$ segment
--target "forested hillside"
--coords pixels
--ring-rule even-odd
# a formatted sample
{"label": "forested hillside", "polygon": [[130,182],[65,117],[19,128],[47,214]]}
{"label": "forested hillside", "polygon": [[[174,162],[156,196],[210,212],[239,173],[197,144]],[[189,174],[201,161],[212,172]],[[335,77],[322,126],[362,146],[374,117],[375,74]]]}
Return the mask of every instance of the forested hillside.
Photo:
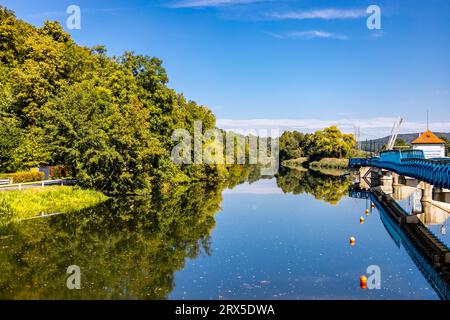
{"label": "forested hillside", "polygon": [[118,57],[110,57],[103,46],[88,48],[77,45],[57,22],[46,22],[40,29],[16,18],[13,12],[0,6],[0,172],[11,172],[41,166],[63,164],[84,186],[111,192],[123,193],[150,189],[154,184],[167,185],[196,180],[219,179],[228,173],[221,165],[175,165],[170,158],[170,153],[175,143],[170,139],[174,129],[183,128],[191,131],[195,120],[202,121],[204,131],[215,127],[215,117],[209,109],[185,98],[167,86],[169,79],[160,59],[127,52]]}

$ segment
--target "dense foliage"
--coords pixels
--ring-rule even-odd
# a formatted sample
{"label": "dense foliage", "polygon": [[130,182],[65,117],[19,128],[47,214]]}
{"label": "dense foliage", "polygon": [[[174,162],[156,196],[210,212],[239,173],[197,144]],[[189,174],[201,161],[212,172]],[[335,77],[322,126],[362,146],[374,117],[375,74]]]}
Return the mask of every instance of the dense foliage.
{"label": "dense foliage", "polygon": [[311,170],[306,171],[300,170],[283,168],[281,172],[277,176],[277,184],[279,188],[281,188],[284,193],[292,193],[296,195],[305,193],[313,195],[318,200],[324,201],[333,205],[337,205],[343,197],[348,195],[348,190],[351,183],[351,178],[348,176],[341,176],[339,175],[335,176],[324,174],[320,172]]}
{"label": "dense foliage", "polygon": [[[0,197],[0,240],[3,248],[0,252],[0,299],[134,299],[138,298],[153,299],[167,299],[174,286],[175,272],[183,268],[187,258],[193,259],[200,254],[210,254],[210,234],[215,225],[214,213],[219,212],[224,190],[245,182],[252,183],[260,178],[258,166],[232,166],[228,180],[219,183],[199,182],[176,186],[167,192],[156,187],[151,197],[114,197],[104,202],[105,198],[101,193],[65,187],[52,189],[27,190],[20,193],[9,192]],[[75,263],[82,269],[82,290],[69,290],[65,287],[67,266]],[[54,210],[71,213],[45,218],[33,219],[23,223],[9,223],[18,217],[24,218],[36,211]],[[51,202],[61,203],[63,207],[51,206]],[[78,197],[82,201],[73,201]],[[31,201],[36,202],[27,207]]]}
{"label": "dense foliage", "polygon": [[335,126],[331,126],[321,131],[317,131],[312,134],[305,134],[295,131],[291,132],[287,131],[282,134],[279,140],[280,152],[280,160],[286,160],[306,157],[313,161],[318,159],[327,158],[344,158],[348,157],[355,146],[355,140],[353,134],[344,134]]}
{"label": "dense foliage", "polygon": [[77,45],[57,22],[46,22],[41,28],[37,28],[16,18],[13,12],[0,6],[0,172],[11,172],[39,166],[62,164],[86,186],[106,191],[123,193],[149,189],[153,184],[169,184],[204,179],[221,179],[227,171],[216,165],[177,166],[170,160],[170,153],[175,143],[170,139],[174,129],[183,128],[192,131],[193,121],[201,121],[204,131],[215,127],[215,117],[209,109],[187,100],[182,95],[167,87],[168,77],[160,59],[126,52],[121,57],[108,57],[103,46],[88,48]]}
{"label": "dense foliage", "polygon": [[8,179],[13,183],[24,183],[42,181],[44,177],[44,173],[42,172],[36,172],[28,171],[26,172],[18,172],[7,174],[0,174],[0,179]]}
{"label": "dense foliage", "polygon": [[446,155],[450,155],[450,141],[447,137],[442,135],[443,136],[438,137],[441,139],[444,141],[445,141],[445,147]]}
{"label": "dense foliage", "polygon": [[[24,205],[0,197],[0,238],[2,245],[0,252],[0,299],[167,299],[175,285],[175,272],[183,268],[187,259],[194,259],[200,254],[211,254],[210,235],[215,225],[215,215],[220,209],[224,188],[231,188],[245,182],[251,183],[261,178],[257,166],[232,166],[228,180],[214,185],[204,182],[181,185],[166,192],[154,192],[152,197],[126,197],[112,198],[102,204],[52,218],[33,219],[23,223],[7,223],[2,228],[2,222],[10,222],[11,206],[29,211]],[[288,170],[277,176],[277,183],[283,192],[297,194],[307,193],[328,203],[337,204],[343,196],[347,195],[351,179],[343,177],[330,177],[314,172],[303,172],[296,170]],[[66,290],[67,266],[75,263],[82,269],[82,290]],[[65,187],[54,196],[73,198],[73,191]],[[104,200],[91,191],[81,197]],[[50,198],[35,196],[42,200],[35,206],[46,206]],[[73,202],[67,207],[59,210],[70,212],[77,203]]]}

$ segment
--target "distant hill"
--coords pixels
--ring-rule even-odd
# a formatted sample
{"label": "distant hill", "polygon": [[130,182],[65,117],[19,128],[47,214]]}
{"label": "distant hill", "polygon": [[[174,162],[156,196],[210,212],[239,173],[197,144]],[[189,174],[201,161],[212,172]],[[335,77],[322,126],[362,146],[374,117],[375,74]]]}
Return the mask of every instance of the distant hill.
{"label": "distant hill", "polygon": [[[366,141],[362,141],[361,144],[361,148],[364,150],[369,151],[372,145],[377,151],[379,149],[389,141],[390,137],[391,136],[386,136],[388,137],[378,138],[380,139],[369,140],[366,144]],[[407,134],[399,134],[397,139],[401,139],[405,140],[408,144],[411,144],[418,136],[419,138],[420,133],[411,133]],[[450,133],[434,132],[438,137],[443,136],[447,137],[450,141]]]}

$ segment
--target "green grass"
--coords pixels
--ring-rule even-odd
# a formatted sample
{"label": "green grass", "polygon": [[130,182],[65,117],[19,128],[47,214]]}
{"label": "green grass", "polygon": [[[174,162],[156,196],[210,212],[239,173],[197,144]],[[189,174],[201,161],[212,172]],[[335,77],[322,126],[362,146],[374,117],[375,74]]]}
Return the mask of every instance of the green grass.
{"label": "green grass", "polygon": [[103,193],[97,191],[81,189],[77,187],[61,186],[50,186],[52,187],[26,189],[21,191],[6,191],[0,192],[0,225],[4,225],[19,220],[34,217],[41,213],[47,214],[54,213],[67,213],[80,210],[92,206],[96,205],[108,199]]}
{"label": "green grass", "polygon": [[318,168],[337,169],[347,169],[348,167],[349,161],[348,159],[328,158],[324,158],[319,161],[314,161],[309,163],[309,167],[312,168]]}

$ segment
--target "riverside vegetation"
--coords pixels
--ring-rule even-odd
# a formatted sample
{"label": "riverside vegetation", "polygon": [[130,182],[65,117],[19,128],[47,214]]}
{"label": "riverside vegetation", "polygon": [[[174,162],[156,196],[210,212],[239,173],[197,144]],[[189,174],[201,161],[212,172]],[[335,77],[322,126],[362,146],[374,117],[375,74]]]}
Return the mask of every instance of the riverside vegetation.
{"label": "riverside vegetation", "polygon": [[36,188],[19,191],[10,191],[0,193],[0,226],[23,219],[35,217],[37,213],[47,214],[56,212],[61,213],[69,213],[100,204],[108,199],[103,193],[91,190],[85,190],[74,187],[56,187],[52,186],[44,189]]}
{"label": "riverside vegetation", "polygon": [[[224,188],[232,188],[244,182],[251,184],[262,178],[256,166],[235,166],[230,172],[228,180],[213,185],[205,181],[181,185],[166,192],[155,191],[151,197],[113,197],[99,204],[59,216],[30,220],[25,223],[10,224],[0,228],[0,239],[2,247],[0,251],[0,299],[134,299],[138,298],[153,299],[167,299],[175,288],[177,271],[182,270],[188,262],[202,255],[214,255],[211,231],[216,227],[215,214],[221,209]],[[305,173],[294,170],[283,169],[275,178],[278,185],[284,193],[298,194],[311,194],[315,198],[330,204],[337,204],[348,192],[349,180],[343,177],[329,177],[316,172]],[[83,268],[83,290],[69,290],[63,285],[66,281],[66,268],[75,261]]]}
{"label": "riverside vegetation", "polygon": [[194,121],[201,121],[204,131],[214,128],[216,119],[209,109],[185,98],[167,86],[169,79],[160,59],[128,52],[118,57],[109,57],[105,47],[97,46],[90,48],[77,45],[58,23],[46,21],[42,27],[38,28],[16,18],[13,12],[0,6],[0,172],[13,172],[46,165],[64,165],[70,175],[77,178],[83,187],[119,194],[148,192],[154,187],[169,187],[177,184],[203,180],[214,181],[223,180],[229,174],[226,166],[213,164],[177,165],[172,162],[170,156],[175,143],[171,138],[172,131],[181,128],[192,132]]}
{"label": "riverside vegetation", "polygon": [[[5,209],[8,205],[11,220],[46,211],[52,203],[54,209],[59,208],[54,199],[64,200],[70,209],[74,199],[79,198],[88,203],[101,202],[101,196],[86,190],[95,190],[108,195],[150,195],[156,192],[167,192],[187,184],[202,182],[217,186],[226,180],[234,180],[245,172],[242,165],[229,165],[218,163],[188,164],[175,164],[171,158],[171,152],[178,143],[172,139],[172,133],[179,128],[194,134],[194,123],[201,122],[203,133],[216,128],[216,118],[210,109],[186,98],[167,86],[169,79],[160,59],[126,52],[119,56],[108,56],[105,46],[84,47],[76,44],[57,22],[46,21],[42,27],[38,28],[16,18],[12,11],[0,6],[0,176],[11,177],[17,182],[30,178],[28,173],[10,174],[19,171],[25,172],[33,167],[50,166],[62,166],[70,176],[79,180],[78,188],[65,190],[53,189],[46,192],[24,192],[17,202],[12,202],[14,196],[1,196]],[[287,131],[279,139],[281,161],[304,157],[310,162],[325,157],[347,157],[354,145],[354,136],[343,134],[334,126],[310,135]],[[249,148],[249,137],[245,137],[245,155]],[[202,148],[206,149],[208,141],[202,141]],[[34,202],[43,206],[30,206]]]}
{"label": "riverside vegetation", "polygon": [[343,134],[336,126],[332,126],[318,131],[312,134],[306,134],[296,131],[287,131],[283,133],[279,139],[280,153],[280,160],[283,166],[294,168],[329,169],[348,169],[348,158],[354,156],[361,156],[360,151],[355,150],[355,146],[356,142],[352,134]]}

